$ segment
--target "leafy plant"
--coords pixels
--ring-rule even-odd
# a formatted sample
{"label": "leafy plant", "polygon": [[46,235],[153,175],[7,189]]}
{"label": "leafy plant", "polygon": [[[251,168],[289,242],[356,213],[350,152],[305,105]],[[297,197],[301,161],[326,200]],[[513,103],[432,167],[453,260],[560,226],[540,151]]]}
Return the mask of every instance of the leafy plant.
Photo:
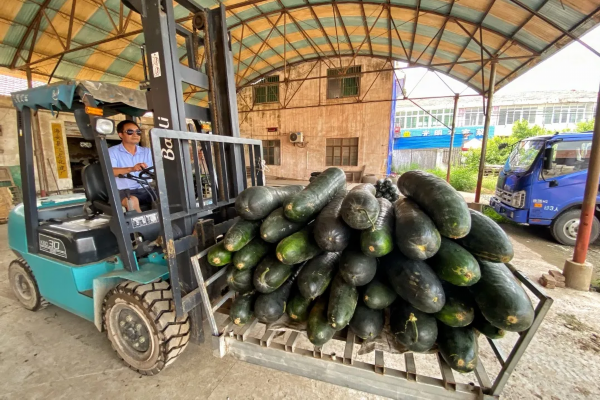
{"label": "leafy plant", "polygon": [[576,128],[576,132],[584,132],[593,131],[595,123],[595,119],[592,119],[588,121],[584,121],[577,123]]}
{"label": "leafy plant", "polygon": [[501,224],[503,223],[508,224],[506,223],[514,224],[514,222],[497,213],[494,209],[486,205],[483,209],[483,213],[497,223]]}

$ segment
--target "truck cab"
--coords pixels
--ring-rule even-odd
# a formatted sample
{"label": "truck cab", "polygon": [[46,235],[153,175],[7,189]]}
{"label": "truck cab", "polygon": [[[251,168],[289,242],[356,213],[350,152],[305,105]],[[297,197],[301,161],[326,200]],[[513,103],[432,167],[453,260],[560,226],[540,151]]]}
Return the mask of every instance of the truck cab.
{"label": "truck cab", "polygon": [[[553,237],[561,244],[574,246],[579,225],[580,211],[583,201],[592,144],[592,132],[585,133],[565,133],[527,138],[516,143],[498,178],[495,195],[490,200],[490,205],[499,214],[517,223],[535,225],[549,226]],[[600,232],[600,225],[597,214],[594,219],[590,241],[596,240]]]}

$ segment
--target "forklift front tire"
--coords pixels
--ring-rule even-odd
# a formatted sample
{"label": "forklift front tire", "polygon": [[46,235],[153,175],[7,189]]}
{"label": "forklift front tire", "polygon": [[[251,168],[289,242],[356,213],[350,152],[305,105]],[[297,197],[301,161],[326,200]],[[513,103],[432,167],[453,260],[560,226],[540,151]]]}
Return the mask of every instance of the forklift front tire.
{"label": "forklift front tire", "polygon": [[[580,222],[581,209],[573,209],[565,212],[555,219],[550,228],[551,233],[555,240],[563,245],[574,246],[575,244]],[[594,216],[592,224],[592,229],[590,237],[590,244],[594,243],[598,238],[600,234],[600,223],[596,217]]]}
{"label": "forklift front tire", "polygon": [[143,375],[155,375],[173,362],[183,352],[189,341],[190,335],[190,323],[187,315],[177,319],[169,283],[164,281],[142,284],[131,281],[124,281],[111,290],[104,299],[103,308],[103,317],[104,327],[115,351],[132,369]]}
{"label": "forklift front tire", "polygon": [[14,294],[22,305],[27,309],[33,311],[37,311],[38,310],[47,304],[40,294],[37,283],[29,266],[24,259],[19,258],[11,262],[8,269],[9,277],[9,282]]}

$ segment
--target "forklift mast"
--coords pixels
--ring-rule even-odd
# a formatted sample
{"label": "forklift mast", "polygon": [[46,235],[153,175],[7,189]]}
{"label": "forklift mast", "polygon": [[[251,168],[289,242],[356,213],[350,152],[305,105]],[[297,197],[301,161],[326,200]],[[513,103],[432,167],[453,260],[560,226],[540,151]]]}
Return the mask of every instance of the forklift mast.
{"label": "forklift mast", "polygon": [[[237,195],[247,187],[246,170],[246,156],[248,160],[252,185],[264,185],[261,168],[262,148],[260,141],[240,138],[237,104],[232,56],[226,22],[225,5],[209,10],[200,7],[190,0],[174,0],[178,5],[188,10],[194,27],[192,31],[176,23],[173,0],[123,0],[124,4],[141,15],[145,42],[145,53],[148,69],[147,96],[148,108],[153,114],[155,128],[150,131],[160,204],[159,213],[162,231],[162,246],[169,265],[170,278],[177,314],[189,313],[192,319],[193,333],[196,341],[203,341],[201,295],[192,269],[191,258],[208,245],[212,244],[220,232],[216,228],[220,222],[229,227],[235,214],[232,206]],[[210,108],[204,108],[184,102],[184,84],[208,91]],[[212,190],[211,202],[204,200],[200,151],[208,166],[208,177]],[[199,132],[200,121],[211,121],[212,134],[189,132],[185,119],[191,119]],[[196,59],[198,46],[204,46],[206,73],[202,73]],[[182,58],[177,37],[185,39],[185,53]],[[187,67],[178,61],[185,58],[189,61]],[[210,234],[202,223],[209,221]]]}

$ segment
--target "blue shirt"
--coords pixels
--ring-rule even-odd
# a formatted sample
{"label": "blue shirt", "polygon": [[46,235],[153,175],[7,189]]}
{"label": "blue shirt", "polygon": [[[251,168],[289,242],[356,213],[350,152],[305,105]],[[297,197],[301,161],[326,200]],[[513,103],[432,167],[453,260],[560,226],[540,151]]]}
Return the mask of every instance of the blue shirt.
{"label": "blue shirt", "polygon": [[[121,142],[121,144],[110,147],[108,151],[110,156],[111,163],[113,168],[125,168],[132,167],[139,163],[144,163],[149,167],[153,166],[153,161],[150,149],[136,145],[136,150],[134,155],[128,152]],[[115,177],[116,182],[119,190],[129,189],[132,190],[141,188],[141,185],[133,180]],[[133,175],[138,176],[140,172],[132,172]]]}

